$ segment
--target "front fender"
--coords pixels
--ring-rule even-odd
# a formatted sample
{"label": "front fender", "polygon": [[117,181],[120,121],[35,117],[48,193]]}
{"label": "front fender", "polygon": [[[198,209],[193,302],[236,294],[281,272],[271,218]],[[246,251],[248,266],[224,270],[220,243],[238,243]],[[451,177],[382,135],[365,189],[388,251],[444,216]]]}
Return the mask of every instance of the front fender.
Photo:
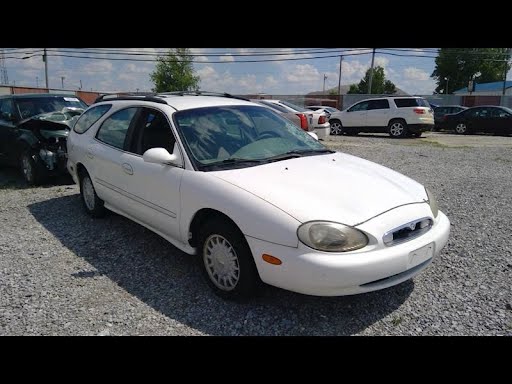
{"label": "front fender", "polygon": [[196,212],[204,208],[214,209],[227,215],[240,229],[244,235],[291,247],[298,247],[298,240],[296,232],[300,222],[282,210],[251,193],[205,172],[198,172],[190,171],[184,173],[181,185],[181,201],[180,232],[183,242],[188,242],[188,234],[191,222]]}

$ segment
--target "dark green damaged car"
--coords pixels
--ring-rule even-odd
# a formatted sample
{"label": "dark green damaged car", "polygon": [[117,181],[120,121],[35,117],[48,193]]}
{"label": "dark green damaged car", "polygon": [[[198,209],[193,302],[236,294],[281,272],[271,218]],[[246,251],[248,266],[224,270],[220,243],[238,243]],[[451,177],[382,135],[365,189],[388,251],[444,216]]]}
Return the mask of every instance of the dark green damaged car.
{"label": "dark green damaged car", "polygon": [[69,132],[80,115],[87,107],[85,103],[74,95],[46,94],[24,94],[0,96],[0,164],[18,167],[29,185],[41,184],[50,176],[66,172],[67,152],[66,143]]}

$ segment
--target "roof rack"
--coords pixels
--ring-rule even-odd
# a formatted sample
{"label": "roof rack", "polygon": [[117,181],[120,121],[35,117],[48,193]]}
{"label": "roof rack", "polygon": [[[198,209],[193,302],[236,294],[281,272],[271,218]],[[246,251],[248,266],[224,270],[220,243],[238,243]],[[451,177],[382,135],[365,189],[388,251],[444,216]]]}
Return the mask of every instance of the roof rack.
{"label": "roof rack", "polygon": [[153,93],[144,95],[136,94],[116,95],[118,94],[107,94],[99,96],[93,103],[98,103],[103,101],[118,100],[132,100],[149,101],[158,103],[163,104],[167,104],[167,102]]}
{"label": "roof rack", "polygon": [[249,99],[240,96],[236,96],[228,93],[215,92],[209,91],[176,91],[174,92],[163,92],[155,94],[157,95],[172,95],[183,96],[187,95],[188,96],[214,96],[230,98],[243,100],[245,101],[249,101]]}

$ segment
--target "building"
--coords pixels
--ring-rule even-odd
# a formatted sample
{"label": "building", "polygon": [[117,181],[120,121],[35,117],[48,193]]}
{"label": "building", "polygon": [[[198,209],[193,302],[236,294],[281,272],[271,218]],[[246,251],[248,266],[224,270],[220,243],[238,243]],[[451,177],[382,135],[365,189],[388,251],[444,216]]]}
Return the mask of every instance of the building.
{"label": "building", "polygon": [[[479,83],[475,83],[475,90],[470,93],[467,87],[462,88],[453,92],[455,94],[461,96],[501,96],[503,93],[503,81],[497,81],[499,82]],[[512,95],[512,81],[505,81],[505,95]]]}

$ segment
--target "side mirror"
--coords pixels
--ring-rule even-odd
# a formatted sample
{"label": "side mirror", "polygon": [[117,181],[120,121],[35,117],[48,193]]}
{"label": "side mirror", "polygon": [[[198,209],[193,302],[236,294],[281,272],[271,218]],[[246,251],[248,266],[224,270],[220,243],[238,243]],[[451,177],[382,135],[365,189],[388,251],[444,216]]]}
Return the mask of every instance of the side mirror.
{"label": "side mirror", "polygon": [[177,149],[177,145],[176,143],[173,150],[173,154],[171,154],[164,148],[152,148],[145,151],[143,155],[143,159],[145,162],[166,165],[171,165],[179,167],[183,167],[183,162],[181,156],[179,156],[179,150]]}
{"label": "side mirror", "polygon": [[14,122],[15,120],[15,118],[13,114],[8,112],[4,112],[1,114],[1,118],[7,121]]}
{"label": "side mirror", "polygon": [[319,140],[317,134],[311,131],[307,131],[308,134],[316,140],[318,141]]}

